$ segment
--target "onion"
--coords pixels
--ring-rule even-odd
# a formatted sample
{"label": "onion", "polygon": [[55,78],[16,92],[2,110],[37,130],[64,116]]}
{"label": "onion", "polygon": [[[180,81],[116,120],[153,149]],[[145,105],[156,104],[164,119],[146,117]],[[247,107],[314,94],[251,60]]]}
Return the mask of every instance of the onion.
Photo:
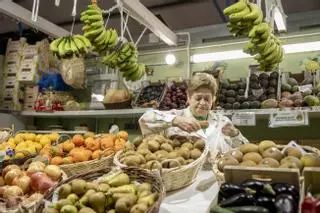
{"label": "onion", "polygon": [[54,165],[48,165],[45,169],[44,171],[51,179],[56,181],[59,180],[62,174],[61,170],[58,166]]}
{"label": "onion", "polygon": [[5,184],[3,177],[0,176],[0,186],[4,186]]}
{"label": "onion", "polygon": [[6,187],[4,190],[3,197],[8,199],[9,198],[21,196],[23,195],[23,192],[21,188],[17,186],[8,186],[10,187]]}
{"label": "onion", "polygon": [[30,163],[29,167],[37,166],[38,167],[42,167],[44,169],[46,165],[42,162],[40,161],[37,161]]}
{"label": "onion", "polygon": [[24,193],[25,194],[29,192],[30,191],[31,183],[31,178],[27,176],[23,176],[21,177],[15,181],[15,185],[16,185],[22,189]]}
{"label": "onion", "polygon": [[41,172],[36,172],[38,173],[34,173],[31,177],[31,186],[34,191],[38,191],[42,193],[48,192],[46,191],[50,189],[50,188],[56,184],[56,182],[52,181],[47,175]]}
{"label": "onion", "polygon": [[30,176],[35,173],[38,172],[43,172],[45,167],[42,167],[44,166],[38,164],[34,164],[34,165],[28,167],[27,172],[28,176]]}
{"label": "onion", "polygon": [[6,174],[4,179],[6,184],[10,185],[14,184],[12,183],[15,178],[18,178],[22,176],[23,174],[23,172],[19,169],[13,169],[9,171]]}

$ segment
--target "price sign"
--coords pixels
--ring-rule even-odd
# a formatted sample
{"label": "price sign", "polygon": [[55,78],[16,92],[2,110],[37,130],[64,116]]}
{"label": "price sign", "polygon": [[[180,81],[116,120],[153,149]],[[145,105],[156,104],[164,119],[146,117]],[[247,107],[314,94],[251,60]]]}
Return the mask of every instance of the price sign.
{"label": "price sign", "polygon": [[306,111],[279,111],[270,115],[269,126],[269,127],[273,128],[280,127],[299,126],[304,126],[309,124],[308,112]]}
{"label": "price sign", "polygon": [[256,117],[254,112],[237,112],[239,113],[234,113],[232,116],[232,123],[236,126],[255,126],[256,124]]}

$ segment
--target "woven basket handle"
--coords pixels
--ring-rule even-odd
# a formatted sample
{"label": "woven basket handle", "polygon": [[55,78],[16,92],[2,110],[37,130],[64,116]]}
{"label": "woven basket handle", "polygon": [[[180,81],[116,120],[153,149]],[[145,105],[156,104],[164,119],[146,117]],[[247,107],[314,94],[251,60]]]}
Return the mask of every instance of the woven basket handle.
{"label": "woven basket handle", "polygon": [[[112,154],[115,154],[115,150],[112,148],[108,148],[104,150],[103,150],[102,154],[101,154],[99,159],[104,158],[102,157],[106,157],[108,156],[103,156],[106,152],[111,151],[112,151]],[[109,154],[109,156],[110,156],[110,155]]]}
{"label": "woven basket handle", "polygon": [[[159,161],[155,160],[152,160],[151,163],[150,170],[154,172],[156,171],[161,174],[160,175],[161,177],[162,173],[162,165]],[[160,169],[159,170],[155,169],[152,169],[155,164],[156,164],[160,165]]]}
{"label": "woven basket handle", "polygon": [[178,160],[174,159],[166,159],[162,161],[161,164],[162,165],[165,163],[175,162],[179,165],[177,167],[171,168],[169,168],[175,170],[176,169],[180,169],[182,165],[181,164]]}

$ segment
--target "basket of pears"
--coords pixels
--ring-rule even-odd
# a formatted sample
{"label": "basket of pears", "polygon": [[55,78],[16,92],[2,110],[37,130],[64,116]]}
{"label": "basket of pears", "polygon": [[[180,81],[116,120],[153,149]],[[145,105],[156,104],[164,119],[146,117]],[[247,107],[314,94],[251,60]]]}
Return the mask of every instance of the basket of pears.
{"label": "basket of pears", "polygon": [[43,200],[38,206],[36,213],[155,213],[159,212],[159,208],[162,200],[165,194],[165,190],[160,177],[158,174],[138,168],[124,168],[120,170],[119,168],[105,167],[105,168],[91,171],[87,173],[76,175],[62,182],[46,194]]}

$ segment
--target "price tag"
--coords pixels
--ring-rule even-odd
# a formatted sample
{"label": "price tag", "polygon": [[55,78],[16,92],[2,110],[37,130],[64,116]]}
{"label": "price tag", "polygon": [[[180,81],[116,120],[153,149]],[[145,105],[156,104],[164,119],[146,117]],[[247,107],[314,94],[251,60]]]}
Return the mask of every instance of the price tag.
{"label": "price tag", "polygon": [[299,91],[302,92],[312,91],[313,87],[312,84],[306,84],[308,85],[299,86]]}
{"label": "price tag", "polygon": [[291,111],[279,111],[270,115],[269,126],[269,127],[274,128],[279,127],[298,126],[305,126],[309,124],[308,112],[306,111],[293,111],[289,110]]}
{"label": "price tag", "polygon": [[256,117],[254,112],[240,112],[238,113],[234,113],[232,116],[232,123],[236,126],[255,126],[256,124]]}

